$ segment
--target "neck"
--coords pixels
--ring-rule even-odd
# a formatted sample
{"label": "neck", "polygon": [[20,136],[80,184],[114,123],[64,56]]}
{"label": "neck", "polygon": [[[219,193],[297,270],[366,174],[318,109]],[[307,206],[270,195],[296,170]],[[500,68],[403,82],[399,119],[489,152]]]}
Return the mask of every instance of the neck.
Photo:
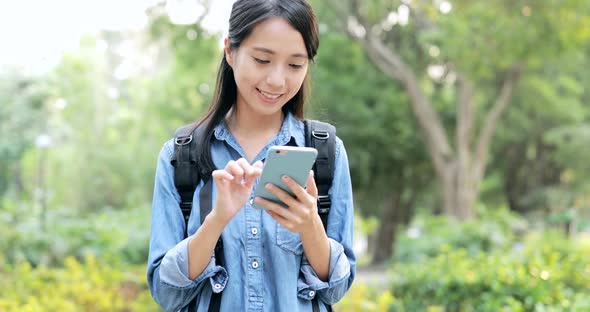
{"label": "neck", "polygon": [[235,135],[263,135],[271,133],[277,133],[281,127],[284,119],[284,115],[282,111],[280,111],[276,114],[267,116],[262,116],[246,109],[241,109],[235,106],[230,111],[226,117],[226,122],[231,132]]}

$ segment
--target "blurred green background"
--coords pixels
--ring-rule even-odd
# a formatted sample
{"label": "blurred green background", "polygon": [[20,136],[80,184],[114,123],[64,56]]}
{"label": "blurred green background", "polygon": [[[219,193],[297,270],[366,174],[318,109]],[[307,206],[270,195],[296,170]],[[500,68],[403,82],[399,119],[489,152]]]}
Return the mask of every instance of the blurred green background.
{"label": "blurred green background", "polygon": [[[590,70],[590,2],[585,0],[495,0],[491,1],[443,0],[311,0],[320,21],[321,47],[311,71],[314,88],[307,116],[334,123],[348,150],[355,197],[355,246],[359,266],[357,278],[348,295],[334,308],[341,311],[590,311]],[[145,266],[148,249],[152,189],[157,153],[176,127],[197,120],[212,98],[217,65],[222,55],[221,46],[232,1],[141,1],[130,4],[113,1],[78,2],[63,0],[53,2],[21,1],[1,13],[4,52],[0,72],[0,311],[159,311],[146,289]],[[47,50],[61,45],[67,33],[72,39],[65,49]]]}

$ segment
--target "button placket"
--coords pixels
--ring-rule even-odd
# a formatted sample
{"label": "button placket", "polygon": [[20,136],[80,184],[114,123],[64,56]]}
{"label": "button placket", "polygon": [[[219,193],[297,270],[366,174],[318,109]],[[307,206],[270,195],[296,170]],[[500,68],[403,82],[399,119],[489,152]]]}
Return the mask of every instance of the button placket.
{"label": "button placket", "polygon": [[[263,255],[262,250],[262,243],[261,239],[262,229],[262,211],[247,204],[245,208],[246,216],[243,232],[246,237],[246,254],[248,258],[248,271],[247,269],[248,291],[249,303],[253,306],[258,306],[262,307],[262,301],[263,299],[261,295],[264,292],[263,287],[263,275],[261,259]],[[254,198],[253,193],[250,196],[250,200]]]}

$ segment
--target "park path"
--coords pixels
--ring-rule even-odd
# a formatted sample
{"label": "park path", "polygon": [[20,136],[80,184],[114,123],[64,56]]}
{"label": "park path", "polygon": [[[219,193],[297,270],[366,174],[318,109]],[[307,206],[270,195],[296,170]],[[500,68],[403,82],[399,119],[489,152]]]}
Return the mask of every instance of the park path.
{"label": "park path", "polygon": [[369,267],[357,268],[357,270],[355,279],[355,283],[359,282],[364,283],[370,286],[379,286],[387,288],[391,287],[390,286],[390,277],[387,271],[387,268],[383,266],[367,266]]}

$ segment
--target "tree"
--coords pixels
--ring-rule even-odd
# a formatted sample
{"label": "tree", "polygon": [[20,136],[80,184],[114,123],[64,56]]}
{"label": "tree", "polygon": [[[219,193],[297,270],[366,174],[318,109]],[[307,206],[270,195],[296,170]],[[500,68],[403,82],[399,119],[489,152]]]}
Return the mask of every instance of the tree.
{"label": "tree", "polygon": [[[396,234],[406,224],[410,221],[424,194],[430,191],[428,173],[431,170],[426,153],[416,133],[417,126],[411,117],[411,113],[407,105],[407,98],[400,89],[389,90],[389,79],[373,66],[366,66],[368,61],[361,45],[342,34],[325,29],[322,33],[321,48],[316,58],[317,66],[312,67],[313,88],[312,93],[313,115],[317,118],[329,121],[337,126],[338,136],[344,141],[348,154],[355,198],[355,206],[362,216],[376,216],[380,221],[376,233],[372,233],[369,249],[374,263],[380,263],[389,259],[394,251]],[[357,77],[364,77],[360,82]]]}
{"label": "tree", "polygon": [[[548,190],[560,184],[561,176],[569,167],[566,163],[558,162],[556,157],[565,146],[546,139],[548,135],[560,128],[576,128],[590,116],[590,109],[587,104],[590,94],[583,86],[590,84],[590,75],[582,69],[588,66],[587,48],[573,51],[564,55],[557,61],[535,70],[531,70],[523,79],[520,87],[514,98],[514,106],[500,123],[495,146],[492,152],[496,156],[490,163],[490,170],[497,169],[496,176],[502,177],[504,193],[509,206],[513,211],[524,213],[546,211],[551,206],[546,195]],[[583,153],[578,152],[573,155],[583,158]],[[575,139],[581,141],[581,137]]]}
{"label": "tree", "polygon": [[[331,5],[339,17],[339,27],[362,44],[371,61],[390,78],[400,83],[410,99],[412,111],[421,129],[442,192],[444,213],[463,219],[473,216],[473,209],[485,171],[491,144],[499,122],[510,105],[518,82],[530,69],[544,66],[545,62],[553,60],[562,53],[576,47],[590,37],[589,5],[587,1],[573,0],[556,3],[552,1],[540,1],[533,4],[526,1],[501,1],[487,2],[460,0],[451,2],[435,0],[436,6],[427,1],[340,1],[330,0]],[[456,89],[455,109],[456,115],[452,125],[445,127],[429,89],[442,81]],[[449,135],[454,127],[454,139]]]}
{"label": "tree", "polygon": [[46,101],[48,94],[47,85],[43,83],[39,77],[27,75],[20,69],[4,69],[0,74],[0,197],[8,191],[13,190],[18,198],[26,192],[23,182],[22,170],[20,160],[29,148],[33,147],[35,138],[42,132],[44,121],[42,117],[46,109]]}

